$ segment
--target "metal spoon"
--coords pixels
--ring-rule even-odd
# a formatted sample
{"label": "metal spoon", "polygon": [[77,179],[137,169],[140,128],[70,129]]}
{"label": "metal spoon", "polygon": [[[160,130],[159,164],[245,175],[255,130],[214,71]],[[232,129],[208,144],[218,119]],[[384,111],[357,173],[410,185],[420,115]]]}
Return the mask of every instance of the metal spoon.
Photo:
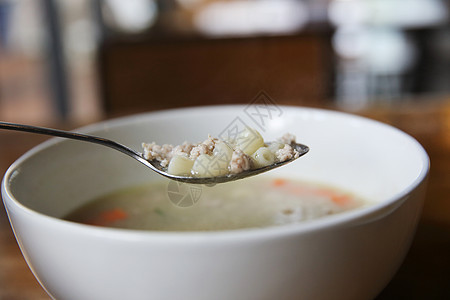
{"label": "metal spoon", "polygon": [[[214,184],[237,180],[256,175],[284,165],[295,160],[295,158],[256,169],[252,169],[236,174],[231,174],[215,177],[203,177],[181,176],[174,175],[167,173],[165,168],[161,166],[159,162],[155,160],[149,161],[144,158],[143,154],[114,141],[100,137],[84,134],[42,127],[27,125],[5,122],[0,122],[0,129],[14,130],[46,135],[54,136],[71,139],[94,143],[109,147],[119,151],[133,158],[159,174],[173,180],[193,184]],[[300,153],[299,157],[305,154],[309,151],[309,147],[301,144],[293,143],[290,145]]]}

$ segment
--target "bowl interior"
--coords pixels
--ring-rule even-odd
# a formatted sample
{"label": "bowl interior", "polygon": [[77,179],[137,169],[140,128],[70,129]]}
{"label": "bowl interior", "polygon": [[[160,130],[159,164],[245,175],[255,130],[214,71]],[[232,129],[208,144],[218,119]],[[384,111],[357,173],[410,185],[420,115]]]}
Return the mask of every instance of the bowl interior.
{"label": "bowl interior", "polygon": [[[423,179],[428,169],[428,158],[424,150],[414,139],[400,131],[384,124],[356,116],[323,110],[288,107],[281,107],[277,116],[257,118],[246,113],[246,106],[224,106],[173,110],[139,115],[104,122],[81,129],[81,131],[112,139],[140,151],[142,142],[150,142],[179,144],[184,141],[197,142],[203,141],[208,135],[223,137],[231,136],[246,125],[253,127],[260,131],[266,141],[274,140],[287,132],[295,134],[298,142],[308,145],[311,149],[309,153],[295,162],[272,171],[270,176],[285,176],[328,184],[343,188],[374,202],[393,201],[409,191]],[[5,178],[6,190],[22,205],[47,215],[61,217],[90,200],[94,198],[124,187],[162,179],[141,164],[114,150],[92,144],[70,140],[52,139],[27,153],[10,168]]]}

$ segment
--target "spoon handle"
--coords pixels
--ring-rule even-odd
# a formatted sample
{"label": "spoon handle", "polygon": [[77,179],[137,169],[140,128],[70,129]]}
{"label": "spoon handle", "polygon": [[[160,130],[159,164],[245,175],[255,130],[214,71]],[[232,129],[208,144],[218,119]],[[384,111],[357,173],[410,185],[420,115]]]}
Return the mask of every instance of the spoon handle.
{"label": "spoon handle", "polygon": [[67,131],[36,126],[13,123],[5,122],[0,121],[0,129],[14,130],[45,135],[54,136],[71,139],[94,143],[106,146],[117,150],[123,153],[131,156],[141,161],[143,159],[140,153],[123,145],[108,139],[90,135]]}

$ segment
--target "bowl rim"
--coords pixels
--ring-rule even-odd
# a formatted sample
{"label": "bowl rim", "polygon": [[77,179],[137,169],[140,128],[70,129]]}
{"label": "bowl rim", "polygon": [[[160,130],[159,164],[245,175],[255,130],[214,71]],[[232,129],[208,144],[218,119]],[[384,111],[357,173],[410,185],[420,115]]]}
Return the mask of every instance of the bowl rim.
{"label": "bowl rim", "polygon": [[[394,205],[400,206],[418,186],[426,180],[430,167],[430,159],[424,148],[415,138],[395,127],[382,122],[354,114],[330,109],[283,105],[278,107],[312,113],[317,113],[347,118],[352,120],[372,123],[394,131],[413,142],[421,156],[423,167],[416,178],[400,192],[383,201],[361,208],[313,220],[279,226],[273,226],[257,228],[250,228],[216,231],[158,231],[127,229],[93,226],[65,220],[36,211],[26,206],[16,199],[9,187],[10,180],[15,170],[29,158],[39,152],[65,141],[59,138],[52,138],[37,145],[20,156],[7,170],[2,180],[1,189],[3,201],[9,218],[11,219],[9,209],[18,210],[39,220],[49,225],[79,231],[91,235],[99,235],[110,238],[125,240],[157,240],[177,243],[196,242],[203,240],[211,243],[215,241],[248,240],[274,238],[305,233],[339,227],[348,224],[358,224],[358,220],[365,220],[367,216],[379,214]],[[194,111],[198,112],[214,109],[243,109],[249,105],[209,105],[144,112],[105,120],[75,129],[74,131],[87,133],[105,128],[116,127],[131,121],[135,122],[152,116],[190,112]]]}

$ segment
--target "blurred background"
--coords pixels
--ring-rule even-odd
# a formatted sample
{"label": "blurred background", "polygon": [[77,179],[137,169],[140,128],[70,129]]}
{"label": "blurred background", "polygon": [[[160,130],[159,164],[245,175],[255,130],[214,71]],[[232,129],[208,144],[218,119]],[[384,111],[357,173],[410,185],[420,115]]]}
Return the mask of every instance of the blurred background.
{"label": "blurred background", "polygon": [[[431,159],[429,187],[420,224],[408,256],[393,280],[377,299],[450,299],[450,198],[450,0],[118,0],[0,0],[0,120],[71,129],[100,120],[139,112],[185,106],[216,104],[250,103],[262,91],[278,104],[298,105],[347,111],[370,117],[393,125],[414,136],[425,147]],[[5,211],[0,211],[0,299],[48,299],[28,269],[15,241]],[[0,170],[2,175],[11,163],[23,153],[48,137],[1,131],[0,136]]]}
{"label": "blurred background", "polygon": [[408,101],[430,101],[450,93],[450,50],[449,1],[439,0],[223,0],[80,0],[0,0],[0,119],[39,124],[66,121],[76,124],[88,123],[107,117],[171,107],[226,103],[249,103],[262,89],[279,104],[315,106],[331,105],[339,109],[357,111],[373,105],[385,105]]}

